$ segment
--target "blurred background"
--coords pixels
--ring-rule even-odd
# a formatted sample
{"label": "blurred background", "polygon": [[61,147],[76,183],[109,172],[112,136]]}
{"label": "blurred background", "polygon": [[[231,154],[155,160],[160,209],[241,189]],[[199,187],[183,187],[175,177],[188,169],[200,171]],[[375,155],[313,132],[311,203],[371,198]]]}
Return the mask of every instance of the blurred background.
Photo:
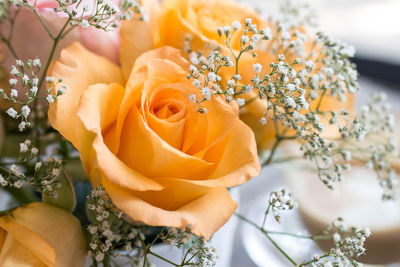
{"label": "blurred background", "polygon": [[[395,112],[400,114],[400,0],[309,0],[310,5],[317,17],[318,26],[314,29],[324,31],[354,46],[357,52],[353,60],[357,65],[361,90],[357,96],[357,106],[365,103],[372,92],[385,92]],[[371,180],[373,175],[362,169],[354,171],[353,176],[363,177],[364,181],[358,192],[345,189],[351,184],[343,184],[342,193],[328,196],[328,202],[340,199],[352,199],[361,211],[358,215],[347,215],[350,221],[362,220],[367,224],[375,225],[377,231],[375,236],[383,242],[378,245],[384,250],[393,255],[399,255],[400,235],[400,202],[381,204],[379,196],[379,186]],[[232,267],[271,267],[278,267],[291,266],[274,249],[259,232],[240,222],[233,253]],[[268,167],[261,172],[260,176],[241,187],[240,212],[257,221],[262,217],[263,206],[257,207],[258,203],[267,203],[267,192],[287,186],[287,172],[282,168],[274,168]],[[328,206],[333,203],[319,203],[323,198],[320,194],[330,194],[319,188],[314,188],[315,184],[306,184],[310,189],[295,187],[299,196],[306,193],[313,194],[318,190],[324,191],[314,198],[314,206],[308,205],[301,210],[284,218],[282,225],[278,226],[271,225],[272,230],[292,232],[299,234],[308,234],[312,231],[304,225],[304,211],[310,210],[317,218],[321,212],[324,204]],[[293,239],[277,238],[279,244],[292,253],[294,258],[300,255],[307,258],[318,252],[318,247],[309,242]],[[284,2],[284,0],[238,0],[256,7],[263,16],[274,16],[279,7],[278,1]],[[337,203],[335,212],[340,213],[349,212]],[[303,173],[294,173],[292,178],[301,179],[308,175]],[[372,265],[381,266],[399,267],[400,263],[393,263],[389,265]],[[378,260],[386,261],[387,257],[378,255]],[[387,236],[398,237],[392,239]]]}

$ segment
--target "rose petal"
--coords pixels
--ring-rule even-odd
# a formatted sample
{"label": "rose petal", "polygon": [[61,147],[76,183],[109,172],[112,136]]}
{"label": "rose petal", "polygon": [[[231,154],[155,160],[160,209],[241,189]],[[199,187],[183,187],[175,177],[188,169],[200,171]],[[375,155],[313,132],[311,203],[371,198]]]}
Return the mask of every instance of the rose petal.
{"label": "rose petal", "polygon": [[116,157],[105,144],[102,136],[104,131],[106,131],[105,135],[108,142],[114,142],[112,134],[116,132],[109,129],[115,128],[115,123],[119,110],[115,108],[119,106],[124,92],[124,88],[117,84],[105,85],[107,84],[97,84],[89,87],[84,93],[82,97],[79,109],[77,114],[87,131],[90,131],[90,138],[86,139],[85,146],[92,150],[89,158],[82,156],[84,162],[86,162],[86,168],[90,170],[89,175],[94,186],[100,185],[100,175],[94,175],[100,171],[103,175],[107,176],[110,180],[119,185],[134,190],[160,190],[162,186],[150,179],[138,173],[127,166]]}
{"label": "rose petal", "polygon": [[[205,190],[200,187],[192,185],[183,180],[170,179],[163,182],[169,183],[167,191],[153,192],[147,192],[142,196],[154,203],[154,205],[138,197],[135,192],[126,190],[111,183],[105,178],[103,178],[103,183],[113,202],[133,219],[141,221],[149,225],[156,226],[185,227],[192,224],[192,230],[196,235],[203,236],[207,239],[223,225],[226,223],[233,213],[237,205],[231,198],[227,190],[222,188]],[[175,204],[167,209],[163,209],[156,205],[164,203],[169,203],[170,199]]]}
{"label": "rose petal", "polygon": [[122,76],[120,68],[106,59],[90,52],[78,43],[75,43],[62,51],[60,59],[54,63],[49,73],[57,80],[62,77],[67,88],[65,95],[62,95],[58,101],[50,105],[48,114],[51,125],[56,129],[78,149],[79,149],[82,157],[86,159],[90,150],[85,143],[90,137],[76,114],[81,96],[84,92],[91,84],[102,83],[109,83],[113,82],[122,84]]}
{"label": "rose petal", "polygon": [[[80,223],[77,219],[67,212],[55,207],[41,203],[31,203],[26,206],[18,208],[12,212],[14,217],[7,215],[0,218],[0,226],[17,241],[21,244],[39,259],[48,266],[79,266],[83,266],[86,252],[86,243]],[[68,235],[63,234],[68,232]]]}
{"label": "rose petal", "polygon": [[199,158],[188,155],[174,148],[163,140],[145,123],[143,118],[134,105],[127,116],[123,130],[121,134],[121,143],[125,145],[120,146],[117,156],[120,159],[131,168],[149,177],[176,177],[186,179],[189,177],[207,177],[211,164]]}

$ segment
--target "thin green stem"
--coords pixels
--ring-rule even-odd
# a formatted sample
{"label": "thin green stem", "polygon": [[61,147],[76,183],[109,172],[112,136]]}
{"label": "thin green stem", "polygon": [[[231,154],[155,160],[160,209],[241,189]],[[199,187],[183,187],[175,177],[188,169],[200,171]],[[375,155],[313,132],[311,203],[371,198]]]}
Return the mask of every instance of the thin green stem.
{"label": "thin green stem", "polygon": [[12,46],[10,42],[10,40],[9,40],[2,35],[1,34],[1,39],[4,44],[6,44],[7,47],[10,51],[15,59],[18,59],[19,58],[16,52]]}
{"label": "thin green stem", "polygon": [[265,233],[266,236],[275,247],[276,248],[280,251],[282,255],[286,257],[294,266],[298,266],[298,264],[277,244],[275,240],[270,237],[268,233]]}
{"label": "thin green stem", "polygon": [[319,101],[317,105],[316,110],[318,112],[320,108],[322,101],[322,100],[324,97],[327,91],[327,89],[324,89],[319,99]]}
{"label": "thin green stem", "polygon": [[[314,262],[316,261],[314,260],[310,260],[308,261],[303,263],[298,266],[301,267],[306,266]],[[330,256],[330,254],[327,254],[320,256],[319,259],[325,258]]]}
{"label": "thin green stem", "polygon": [[264,215],[263,221],[261,225],[261,228],[264,228],[266,222],[267,216],[268,216],[271,205],[271,203],[269,203],[269,204],[266,211]]}
{"label": "thin green stem", "polygon": [[110,267],[111,262],[111,258],[109,254],[107,253],[106,252],[104,259],[102,263],[103,263],[103,267]]}
{"label": "thin green stem", "polygon": [[281,253],[284,256],[292,263],[296,266],[298,266],[298,265],[276,242],[275,240],[271,238],[268,231],[262,228],[255,223],[251,221],[242,215],[235,213],[235,215],[239,217],[242,220],[248,223],[256,228],[262,232],[270,241]]}
{"label": "thin green stem", "polygon": [[153,251],[148,251],[148,255],[149,254],[158,258],[174,266],[179,267],[180,265],[173,262],[157,254],[152,252]]}
{"label": "thin green stem", "polygon": [[266,166],[264,165],[269,165],[271,162],[275,153],[276,153],[276,151],[279,145],[282,141],[283,139],[278,137],[277,138],[271,150],[268,158],[264,164],[262,165]]}
{"label": "thin green stem", "polygon": [[41,17],[36,8],[37,7],[32,6],[28,4],[25,4],[25,6],[31,9],[34,13],[48,34],[50,38],[54,40],[55,38],[54,36]]}

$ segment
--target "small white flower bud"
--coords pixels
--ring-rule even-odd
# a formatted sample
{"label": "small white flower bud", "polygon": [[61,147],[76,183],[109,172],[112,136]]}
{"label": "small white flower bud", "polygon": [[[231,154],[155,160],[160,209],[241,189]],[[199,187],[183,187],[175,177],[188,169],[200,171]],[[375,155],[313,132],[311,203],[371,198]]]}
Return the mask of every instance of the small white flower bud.
{"label": "small white flower bud", "polygon": [[18,114],[16,110],[12,108],[9,108],[7,111],[7,113],[10,117],[15,118],[16,118]]}
{"label": "small white flower bud", "polygon": [[237,98],[236,100],[238,105],[241,106],[245,105],[245,99],[241,98]]}
{"label": "small white flower bud", "polygon": [[10,97],[13,98],[17,98],[18,96],[18,91],[14,89],[11,89],[10,93]]}
{"label": "small white flower bud", "polygon": [[232,24],[233,29],[236,30],[240,29],[241,27],[241,25],[239,21],[234,21]]}
{"label": "small white flower bud", "polygon": [[24,117],[28,117],[30,113],[31,110],[30,109],[27,105],[24,105],[21,109],[21,113]]}
{"label": "small white flower bud", "polygon": [[253,68],[256,73],[260,73],[262,69],[262,65],[258,63],[257,63],[253,65]]}

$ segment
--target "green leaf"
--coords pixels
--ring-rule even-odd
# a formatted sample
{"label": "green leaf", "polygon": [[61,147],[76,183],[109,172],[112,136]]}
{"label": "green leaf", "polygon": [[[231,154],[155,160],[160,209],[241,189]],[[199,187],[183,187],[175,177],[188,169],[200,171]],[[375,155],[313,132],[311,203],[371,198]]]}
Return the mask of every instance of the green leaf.
{"label": "green leaf", "polygon": [[61,187],[57,189],[58,197],[54,198],[46,194],[42,194],[42,201],[45,203],[56,206],[65,210],[69,212],[73,212],[75,208],[77,203],[75,191],[73,183],[71,178],[67,171],[64,168],[63,171],[60,175],[58,179],[60,179]]}

